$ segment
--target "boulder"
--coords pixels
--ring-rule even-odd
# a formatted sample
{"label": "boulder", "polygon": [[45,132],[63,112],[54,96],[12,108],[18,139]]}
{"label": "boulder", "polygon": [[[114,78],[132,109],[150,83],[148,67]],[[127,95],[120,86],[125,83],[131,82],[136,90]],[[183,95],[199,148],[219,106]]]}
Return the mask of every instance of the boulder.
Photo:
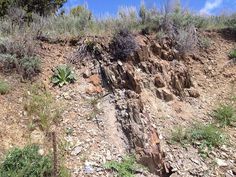
{"label": "boulder", "polygon": [[200,97],[200,93],[195,89],[191,88],[193,89],[189,89],[188,92],[190,97],[196,98]]}
{"label": "boulder", "polygon": [[165,87],[165,83],[161,76],[160,75],[156,75],[154,81],[155,86],[158,88],[160,88]]}
{"label": "boulder", "polygon": [[90,84],[91,82],[94,86],[98,86],[101,85],[101,80],[99,75],[97,74],[95,74],[89,77]]}

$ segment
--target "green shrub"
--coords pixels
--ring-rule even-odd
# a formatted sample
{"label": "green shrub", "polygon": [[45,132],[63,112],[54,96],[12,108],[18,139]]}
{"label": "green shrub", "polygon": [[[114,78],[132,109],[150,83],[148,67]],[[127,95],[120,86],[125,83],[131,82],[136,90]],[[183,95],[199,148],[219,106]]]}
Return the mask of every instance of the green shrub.
{"label": "green shrub", "polygon": [[137,170],[138,169],[143,168],[142,165],[138,164],[136,161],[135,157],[131,156],[127,156],[126,158],[125,156],[121,162],[112,161],[105,164],[104,167],[107,169],[111,169],[116,171],[117,172],[117,176],[122,177],[134,177],[134,175]]}
{"label": "green shrub", "polygon": [[10,87],[8,83],[2,80],[0,80],[0,94],[3,95],[9,93]]}
{"label": "green shrub", "polygon": [[32,36],[29,36],[25,34],[17,34],[16,38],[15,36],[5,39],[1,41],[1,44],[5,46],[5,50],[6,49],[4,53],[16,56],[16,58],[22,58],[26,56],[30,56],[29,57],[37,55],[35,49],[37,45],[33,39],[32,40]]}
{"label": "green shrub", "polygon": [[236,49],[234,49],[230,51],[229,56],[230,59],[236,58]]}
{"label": "green shrub", "polygon": [[75,81],[75,77],[74,73],[69,66],[65,65],[61,65],[59,66],[54,70],[54,74],[52,78],[52,83],[55,85],[59,85],[61,87],[64,85],[66,85],[70,83],[73,83]]}
{"label": "green shrub", "polygon": [[32,77],[36,76],[40,71],[40,67],[41,63],[35,52],[35,43],[31,38],[31,40],[27,37],[19,37],[17,38],[13,38],[1,41],[0,40],[1,46],[5,49],[1,51],[0,56],[0,63],[2,66],[4,71],[6,71],[10,72],[15,71],[22,75],[24,79],[32,79]]}
{"label": "green shrub", "polygon": [[198,124],[194,126],[193,127],[190,131],[189,129],[190,138],[191,138],[190,140],[194,145],[198,145],[197,141],[198,142],[200,142],[200,146],[203,147],[207,147],[211,148],[214,147],[218,147],[226,142],[226,137],[222,131],[217,127],[211,124],[206,125]]}
{"label": "green shrub", "polygon": [[3,69],[3,70],[8,71],[12,71],[12,70],[17,68],[19,64],[18,62],[19,62],[17,58],[13,55],[7,54],[0,54],[0,64],[2,65]]}
{"label": "green shrub", "polygon": [[232,126],[236,121],[236,110],[232,105],[228,105],[224,104],[226,105],[220,105],[215,111],[214,109],[213,115],[215,119],[219,122],[221,126],[225,127],[226,126]]}
{"label": "green shrub", "polygon": [[10,151],[7,155],[3,162],[0,166],[0,176],[3,177],[51,177],[52,175],[52,161],[50,157],[48,156],[43,156],[39,154],[39,147],[35,145],[30,145],[32,146],[27,146],[22,149],[16,148]]}
{"label": "green shrub", "polygon": [[186,128],[178,127],[173,130],[171,136],[171,140],[175,142],[181,143],[183,145],[187,144],[191,144],[198,147],[199,151],[201,155],[205,155],[207,153],[208,149],[210,149],[214,147],[218,147],[223,144],[227,142],[227,138],[225,134],[221,131],[221,129],[211,124],[204,125],[202,124],[196,124],[190,128]]}
{"label": "green shrub", "polygon": [[26,56],[25,57],[19,60],[19,67],[21,68],[19,68],[24,78],[26,78],[30,79],[35,76],[39,73],[41,69],[40,67],[41,63],[38,57],[32,57],[34,56],[30,57]]}
{"label": "green shrub", "polygon": [[16,56],[15,55],[5,54],[0,54],[0,64],[2,64],[3,70],[9,72],[16,71],[24,77],[22,78],[31,79],[39,73],[41,69],[41,67],[40,69],[41,63],[38,57],[34,56],[28,57],[29,56],[25,56],[22,58],[16,58]]}

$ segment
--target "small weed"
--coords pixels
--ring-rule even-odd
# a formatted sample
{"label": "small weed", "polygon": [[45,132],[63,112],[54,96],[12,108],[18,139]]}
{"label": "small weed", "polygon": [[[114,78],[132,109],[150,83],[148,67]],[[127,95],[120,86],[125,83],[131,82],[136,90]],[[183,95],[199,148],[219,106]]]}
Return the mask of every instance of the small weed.
{"label": "small weed", "polygon": [[74,130],[73,128],[67,127],[65,131],[66,135],[68,136],[73,134]]}
{"label": "small weed", "polygon": [[32,146],[27,146],[22,149],[16,148],[10,151],[3,162],[0,166],[0,176],[5,177],[23,177],[21,176],[28,177],[48,177],[52,176],[52,171],[53,171],[51,158],[48,156],[43,156],[39,154],[39,147],[35,145],[30,145]]}
{"label": "small weed", "polygon": [[172,132],[171,136],[171,140],[174,142],[180,143],[182,145],[186,144],[187,142],[188,144],[188,136],[186,130],[187,129],[182,128],[184,127],[179,126],[175,128]]}
{"label": "small weed", "polygon": [[206,49],[210,47],[211,43],[211,42],[210,38],[205,37],[207,38],[203,37],[201,38],[199,38],[199,42],[201,47]]}
{"label": "small weed", "polygon": [[230,51],[229,56],[230,59],[236,58],[236,49],[234,49]]}
{"label": "small weed", "polygon": [[181,127],[177,127],[172,133],[171,141],[177,142],[183,145],[187,144],[191,144],[198,147],[199,151],[199,153],[204,157],[208,156],[207,155],[209,150],[210,150],[214,147],[218,147],[223,144],[226,143],[227,139],[226,135],[217,127],[211,124],[204,125],[202,124],[197,124],[191,127],[192,128],[185,129]]}
{"label": "small weed", "polygon": [[225,127],[226,126],[232,126],[236,121],[236,110],[232,105],[228,105],[226,104],[224,105],[220,105],[215,111],[214,109],[213,116],[213,117],[219,122],[221,126]]}
{"label": "small weed", "polygon": [[198,125],[194,125],[192,129],[189,131],[190,135],[190,140],[194,145],[198,145],[199,142],[200,144],[200,146],[203,147],[207,147],[211,149],[213,147],[218,147],[226,142],[226,137],[222,131],[217,127],[211,124],[207,125],[197,124]]}
{"label": "small weed", "polygon": [[107,169],[111,169],[116,171],[117,173],[117,175],[115,176],[122,177],[134,177],[135,172],[139,169],[144,167],[141,166],[143,165],[138,164],[134,156],[127,156],[126,158],[125,156],[121,162],[112,161],[105,164],[104,167]]}
{"label": "small weed", "polygon": [[53,100],[51,94],[50,94],[43,89],[40,85],[34,85],[30,90],[26,96],[26,102],[24,106],[25,110],[27,111],[29,115],[34,117],[33,122],[33,124],[35,124],[39,126],[42,130],[44,130],[48,131],[50,127],[53,123],[57,123],[58,121],[61,117],[62,109],[57,105],[53,103]]}
{"label": "small weed", "polygon": [[0,80],[0,95],[3,95],[9,93],[10,89],[10,87],[8,83],[2,80]]}
{"label": "small weed", "polygon": [[52,83],[55,85],[59,85],[61,87],[64,85],[66,85],[70,83],[73,83],[75,81],[75,77],[74,73],[69,66],[65,65],[60,65],[62,66],[58,66],[54,71],[54,74],[52,78]]}

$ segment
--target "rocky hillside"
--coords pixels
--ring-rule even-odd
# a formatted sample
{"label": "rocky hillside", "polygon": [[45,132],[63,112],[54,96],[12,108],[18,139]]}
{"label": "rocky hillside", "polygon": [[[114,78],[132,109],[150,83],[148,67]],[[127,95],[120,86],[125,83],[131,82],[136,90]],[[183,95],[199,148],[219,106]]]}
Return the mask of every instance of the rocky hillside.
{"label": "rocky hillside", "polygon": [[[191,176],[236,176],[236,170],[236,130],[234,126],[225,126],[221,128],[220,124],[215,122],[214,111],[222,104],[231,104],[235,106],[235,92],[236,66],[233,59],[229,59],[228,55],[235,46],[235,36],[228,31],[198,31],[196,35],[210,39],[209,45],[204,47],[199,42],[193,50],[184,53],[176,48],[176,42],[168,37],[159,38],[151,34],[136,34],[124,37],[125,42],[109,37],[88,37],[74,38],[70,40],[52,41],[41,38],[37,40],[36,52],[42,59],[42,66],[41,73],[31,82],[22,82],[21,75],[4,72],[0,72],[0,79],[8,82],[11,88],[8,94],[0,95],[0,103],[2,108],[0,112],[0,138],[0,154],[2,158],[9,149],[16,146],[21,147],[33,143],[39,144],[44,155],[50,153],[52,146],[50,132],[55,132],[57,140],[58,164],[62,164],[69,169],[70,176],[116,176],[116,170],[109,170],[103,166],[108,162],[119,161],[127,155],[133,154],[139,163],[146,167],[134,169],[134,176],[186,177]],[[33,94],[32,84],[44,92],[50,93],[52,100],[47,106],[50,110],[46,112],[48,118],[43,121],[29,111],[30,99]],[[62,87],[53,86],[50,79],[53,74],[52,68],[62,64],[66,64],[71,66],[75,72],[76,82]],[[192,133],[200,130],[191,129],[195,124],[204,125],[213,124],[227,136],[227,142],[215,143],[221,135],[208,128],[203,134]],[[60,115],[58,119],[49,120],[52,111],[59,109]],[[128,47],[123,46],[124,42]]]}

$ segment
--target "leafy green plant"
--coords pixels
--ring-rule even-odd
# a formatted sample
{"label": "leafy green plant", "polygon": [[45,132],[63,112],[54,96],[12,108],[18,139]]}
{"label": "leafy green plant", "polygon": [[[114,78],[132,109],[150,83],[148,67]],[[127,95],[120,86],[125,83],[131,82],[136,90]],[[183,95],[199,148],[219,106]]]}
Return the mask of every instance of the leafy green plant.
{"label": "leafy green plant", "polygon": [[214,109],[213,116],[213,117],[219,122],[221,126],[225,127],[226,126],[232,126],[236,121],[236,110],[232,105],[228,105],[226,104],[224,105],[220,105],[215,111]]}
{"label": "leafy green plant", "polygon": [[52,161],[50,157],[51,156],[43,156],[39,154],[39,147],[35,145],[29,145],[31,146],[27,146],[22,149],[16,148],[10,151],[3,162],[0,166],[0,176],[5,177],[51,177],[52,175]]}
{"label": "leafy green plant", "polygon": [[8,83],[2,80],[0,80],[0,95],[3,95],[9,93],[10,87]]}
{"label": "leafy green plant", "polygon": [[75,77],[74,73],[69,66],[65,65],[61,65],[59,66],[54,70],[54,74],[52,78],[52,83],[55,85],[59,85],[61,87],[64,85],[66,85],[70,83],[73,83],[75,81]]}
{"label": "leafy green plant", "polygon": [[144,168],[144,167],[136,162],[136,160],[134,156],[125,156],[121,162],[112,161],[105,164],[104,167],[107,169],[111,169],[116,171],[117,173],[117,175],[115,176],[122,177],[134,177],[134,175],[137,170],[137,169]]}
{"label": "leafy green plant", "polygon": [[234,59],[232,58],[236,58],[236,49],[232,49],[234,50],[231,50],[229,54],[229,58]]}

